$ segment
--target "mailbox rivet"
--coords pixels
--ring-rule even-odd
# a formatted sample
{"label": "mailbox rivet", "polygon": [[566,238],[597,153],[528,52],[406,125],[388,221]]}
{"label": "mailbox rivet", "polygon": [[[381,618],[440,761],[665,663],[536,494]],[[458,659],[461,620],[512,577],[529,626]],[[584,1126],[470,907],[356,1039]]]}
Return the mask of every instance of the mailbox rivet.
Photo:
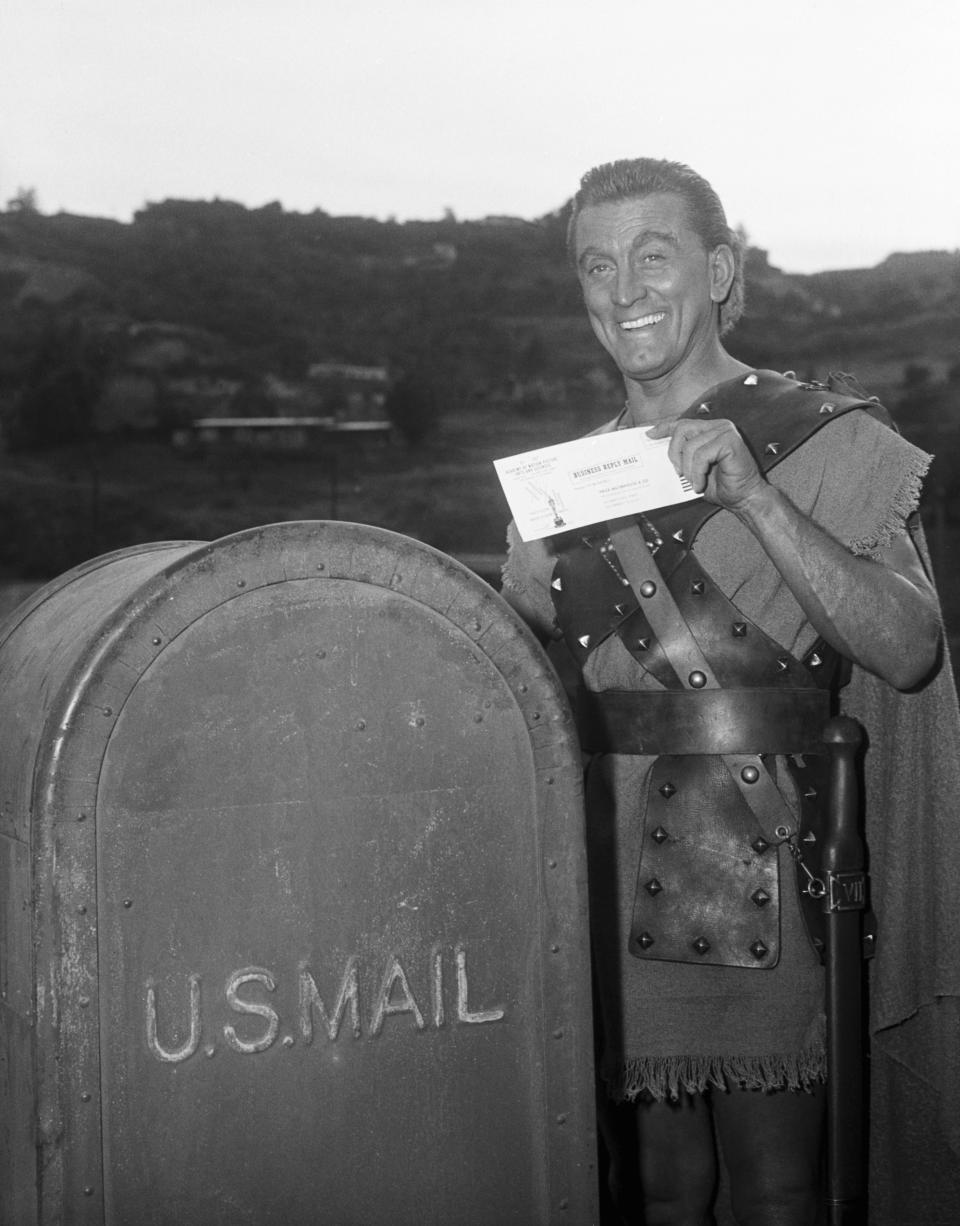
{"label": "mailbox rivet", "polygon": [[553,776],[546,776],[545,783],[551,786],[555,781]]}
{"label": "mailbox rivet", "polygon": [[553,1033],[553,1037],[558,1040],[562,1039],[564,1034],[563,1030],[558,1028]]}
{"label": "mailbox rivet", "polygon": [[161,644],[162,640],[160,636],[154,636],[151,641],[154,646],[158,646]]}
{"label": "mailbox rivet", "polygon": [[127,909],[131,908],[133,904],[133,900],[130,898],[125,898],[123,901],[123,907]]}
{"label": "mailbox rivet", "polygon": [[541,713],[537,711],[533,711],[530,718],[534,721],[538,721],[541,717]]}
{"label": "mailbox rivet", "polygon": [[556,1122],[560,1125],[566,1124],[567,1118],[566,1113],[559,1113],[556,1118]]}
{"label": "mailbox rivet", "polygon": [[76,821],[81,822],[85,821],[87,816],[86,813],[82,812],[77,815]]}
{"label": "mailbox rivet", "polygon": [[83,1194],[86,1196],[92,1196],[94,1192],[93,1186],[86,1185],[83,1189]]}
{"label": "mailbox rivet", "polygon": [[519,692],[522,694],[528,693],[528,687],[525,683],[521,683],[518,688]]}
{"label": "mailbox rivet", "polygon": [[237,582],[237,588],[244,588],[246,585],[246,579],[238,579]]}
{"label": "mailbox rivet", "polygon": [[80,1008],[87,1008],[90,1003],[89,997],[81,996],[78,1001]]}
{"label": "mailbox rivet", "polygon": [[318,563],[316,568],[318,572],[323,572],[325,569],[325,563]]}
{"label": "mailbox rivet", "polygon": [[562,1210],[566,1210],[569,1203],[567,1199],[562,1199],[559,1203],[559,1208]]}
{"label": "mailbox rivet", "polygon": [[102,712],[105,717],[110,717],[113,713],[113,709],[108,706],[102,709]]}
{"label": "mailbox rivet", "polygon": [[363,718],[357,721],[355,726],[356,730],[362,731],[367,727],[366,722]]}
{"label": "mailbox rivet", "polygon": [[548,865],[551,869],[555,869],[557,866],[557,860],[552,858],[547,861]]}
{"label": "mailbox rivet", "polygon": [[87,907],[83,904],[79,904],[76,909],[78,914],[83,915],[87,914]]}
{"label": "mailbox rivet", "polygon": [[557,953],[561,950],[559,944],[553,943],[550,948],[552,953]]}
{"label": "mailbox rivet", "polygon": [[81,1101],[88,1104],[91,1100],[91,1094],[88,1092],[83,1092],[81,1095]]}

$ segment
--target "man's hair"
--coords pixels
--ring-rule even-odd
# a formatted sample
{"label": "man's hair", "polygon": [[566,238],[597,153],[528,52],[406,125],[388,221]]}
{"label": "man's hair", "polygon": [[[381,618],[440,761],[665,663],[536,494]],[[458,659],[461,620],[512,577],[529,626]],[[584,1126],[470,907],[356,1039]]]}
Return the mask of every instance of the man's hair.
{"label": "man's hair", "polygon": [[580,187],[573,200],[567,233],[567,247],[571,260],[575,261],[576,226],[580,213],[589,206],[665,193],[674,194],[683,200],[689,224],[709,252],[723,243],[731,248],[735,263],[735,274],[728,296],[720,306],[719,331],[722,335],[731,329],[743,314],[744,304],[743,244],[738,234],[730,228],[722,205],[715,191],[707,181],[683,163],[651,158],[620,159],[595,167],[582,176]]}

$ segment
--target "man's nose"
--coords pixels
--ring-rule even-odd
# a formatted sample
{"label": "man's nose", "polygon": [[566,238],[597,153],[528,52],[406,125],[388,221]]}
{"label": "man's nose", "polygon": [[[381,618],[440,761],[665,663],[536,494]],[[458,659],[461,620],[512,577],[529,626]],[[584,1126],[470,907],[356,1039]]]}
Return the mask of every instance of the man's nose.
{"label": "man's nose", "polygon": [[629,265],[619,267],[613,289],[613,294],[616,305],[623,306],[628,306],[646,294],[645,284],[634,268]]}

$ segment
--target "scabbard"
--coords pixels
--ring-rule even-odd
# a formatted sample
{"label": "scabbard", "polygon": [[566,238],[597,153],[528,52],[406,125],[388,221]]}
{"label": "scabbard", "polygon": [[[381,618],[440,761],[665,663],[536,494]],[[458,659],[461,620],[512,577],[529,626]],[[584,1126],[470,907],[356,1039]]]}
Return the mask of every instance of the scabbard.
{"label": "scabbard", "polygon": [[863,916],[866,904],[866,880],[863,844],[859,832],[860,795],[857,755],[863,734],[858,724],[845,716],[829,721],[823,736],[831,754],[830,791],[823,852],[826,891],[825,900],[827,1055],[827,1220],[830,1226],[858,1226],[863,1222],[865,1181],[863,1039]]}

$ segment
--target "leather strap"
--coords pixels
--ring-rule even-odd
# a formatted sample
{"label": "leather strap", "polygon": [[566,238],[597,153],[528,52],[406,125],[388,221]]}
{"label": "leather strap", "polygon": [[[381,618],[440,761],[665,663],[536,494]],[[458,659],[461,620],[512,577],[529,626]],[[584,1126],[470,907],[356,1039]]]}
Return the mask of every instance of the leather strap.
{"label": "leather strap", "polygon": [[610,538],[623,571],[639,601],[648,622],[684,688],[696,690],[717,689],[719,684],[680,610],[664,576],[658,567],[645,542],[635,518],[631,517],[608,521]]}
{"label": "leather strap", "polygon": [[804,754],[823,753],[822,730],[832,711],[829,692],[816,689],[712,689],[673,691],[603,691],[594,693],[583,687],[577,697],[576,714],[581,745],[585,752],[658,755],[719,754]]}

